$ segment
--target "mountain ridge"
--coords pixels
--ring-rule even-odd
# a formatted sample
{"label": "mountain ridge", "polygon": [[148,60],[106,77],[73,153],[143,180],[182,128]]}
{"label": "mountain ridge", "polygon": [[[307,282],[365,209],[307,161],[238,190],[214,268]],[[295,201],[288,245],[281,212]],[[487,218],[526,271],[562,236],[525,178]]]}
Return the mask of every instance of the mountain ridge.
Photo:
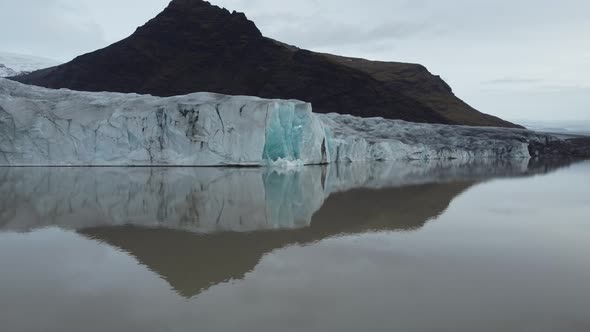
{"label": "mountain ridge", "polygon": [[314,52],[296,47],[265,37],[256,26],[245,14],[225,9],[201,0],[173,0],[162,12],[139,28],[130,36],[103,49],[79,56],[69,63],[15,78],[19,82],[53,88],[64,88],[87,91],[131,92],[161,96],[179,95],[202,91],[233,95],[250,95],[265,98],[296,99],[312,103],[315,113],[341,113],[364,117],[379,117],[417,122],[482,126],[515,127],[519,126],[490,115],[480,113],[455,96],[449,86],[440,77],[432,75],[424,66],[404,63],[371,61]]}

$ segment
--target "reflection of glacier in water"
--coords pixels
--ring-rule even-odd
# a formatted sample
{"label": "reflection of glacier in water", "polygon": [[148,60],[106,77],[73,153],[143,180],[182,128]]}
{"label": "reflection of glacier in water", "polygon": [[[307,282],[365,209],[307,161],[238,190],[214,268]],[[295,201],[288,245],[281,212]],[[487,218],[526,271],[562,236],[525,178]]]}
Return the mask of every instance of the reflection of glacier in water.
{"label": "reflection of glacier in water", "polygon": [[448,161],[440,162],[346,164],[279,170],[244,168],[239,169],[221,168],[0,168],[0,231],[25,232],[45,227],[57,227],[73,230],[85,237],[124,251],[162,278],[181,296],[191,298],[221,282],[241,279],[256,267],[264,255],[277,249],[296,244],[304,245],[344,234],[360,234],[371,231],[397,231],[416,230],[445,211],[453,199],[475,184],[496,177],[544,173],[560,165],[530,165],[526,163],[462,164]]}
{"label": "reflection of glacier in water", "polygon": [[450,161],[403,163],[340,164],[324,166],[312,166],[282,170],[239,168],[0,168],[0,229],[6,231],[24,231],[53,226],[75,230],[100,227],[129,225],[153,228],[166,228],[201,233],[232,232],[247,232],[261,230],[294,229],[309,226],[314,214],[331,194],[360,188],[377,189],[470,179],[475,181],[497,176],[515,176],[546,170],[530,166],[527,161],[475,164],[461,164]]}

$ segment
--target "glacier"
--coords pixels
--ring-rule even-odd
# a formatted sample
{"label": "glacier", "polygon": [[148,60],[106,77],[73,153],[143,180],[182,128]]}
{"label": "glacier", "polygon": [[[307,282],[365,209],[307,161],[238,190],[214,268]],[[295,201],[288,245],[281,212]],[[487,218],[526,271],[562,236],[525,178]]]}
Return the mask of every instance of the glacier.
{"label": "glacier", "polygon": [[209,93],[200,93],[164,98],[147,95],[44,89],[0,78],[0,165],[25,166],[211,166],[234,165],[249,166],[319,164],[340,162],[457,159],[463,161],[483,159],[530,159],[528,147],[531,142],[544,143],[559,139],[554,136],[516,129],[492,128],[423,124],[377,118],[359,118],[347,115],[313,113],[311,104],[294,100],[275,100],[244,96],[231,96]]}
{"label": "glacier", "polygon": [[321,142],[326,139],[323,126],[312,113],[310,104],[297,101],[269,100],[252,97],[230,96],[208,93],[197,93],[185,96],[164,98],[131,94],[78,92],[66,90],[53,90],[34,87],[0,79],[0,165],[135,165],[139,166],[170,165],[210,166],[217,165],[234,165],[257,166],[281,159],[293,161],[300,160],[307,164],[316,164],[326,162],[326,155]]}
{"label": "glacier", "polygon": [[27,74],[34,71],[59,65],[60,63],[57,61],[45,58],[34,56],[10,53],[0,51],[0,77],[7,77]]}

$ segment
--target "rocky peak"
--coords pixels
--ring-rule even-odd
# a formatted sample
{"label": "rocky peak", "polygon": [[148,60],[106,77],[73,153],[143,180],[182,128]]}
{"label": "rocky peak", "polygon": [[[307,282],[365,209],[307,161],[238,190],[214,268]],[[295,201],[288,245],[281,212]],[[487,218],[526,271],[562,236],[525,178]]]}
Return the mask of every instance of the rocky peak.
{"label": "rocky peak", "polygon": [[196,34],[205,37],[216,38],[221,35],[225,38],[229,38],[233,39],[246,37],[255,38],[260,38],[263,36],[254,23],[248,19],[244,13],[229,10],[213,5],[207,1],[199,0],[172,0],[164,11],[146,24],[138,29],[137,33],[153,33],[153,31],[166,31],[183,34],[189,34],[194,38]]}

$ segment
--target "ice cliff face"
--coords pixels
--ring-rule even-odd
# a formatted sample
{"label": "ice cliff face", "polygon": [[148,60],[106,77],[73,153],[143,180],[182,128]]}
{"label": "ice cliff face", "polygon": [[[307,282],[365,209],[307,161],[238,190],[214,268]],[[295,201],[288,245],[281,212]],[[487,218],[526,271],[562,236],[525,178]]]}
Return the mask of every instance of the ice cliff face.
{"label": "ice cliff face", "polygon": [[324,146],[325,134],[322,124],[311,112],[311,105],[296,101],[266,100],[253,97],[235,97],[205,93],[198,93],[180,97],[161,98],[146,96],[111,93],[91,93],[45,89],[28,86],[6,80],[0,80],[0,164],[10,165],[261,165],[281,159],[299,161],[308,164],[327,162]]}
{"label": "ice cliff face", "polygon": [[184,165],[201,166],[224,165],[248,165],[257,166],[281,163],[317,164],[345,161],[459,159],[464,161],[489,158],[498,159],[529,158],[528,147],[530,142],[545,142],[556,138],[523,130],[420,124],[377,118],[366,119],[337,114],[317,115],[312,113],[310,104],[298,101],[268,100],[254,97],[232,96],[204,93],[165,98],[132,94],[79,92],[67,90],[51,90],[0,79],[0,165]]}
{"label": "ice cliff face", "polygon": [[401,160],[426,160],[457,159],[465,161],[487,159],[497,159],[501,160],[530,158],[528,147],[531,142],[543,142],[557,140],[557,138],[525,130],[517,129],[459,126],[455,126],[432,124],[424,124],[378,118],[359,118],[346,115],[328,114],[318,116],[330,132],[329,153],[332,161]]}

